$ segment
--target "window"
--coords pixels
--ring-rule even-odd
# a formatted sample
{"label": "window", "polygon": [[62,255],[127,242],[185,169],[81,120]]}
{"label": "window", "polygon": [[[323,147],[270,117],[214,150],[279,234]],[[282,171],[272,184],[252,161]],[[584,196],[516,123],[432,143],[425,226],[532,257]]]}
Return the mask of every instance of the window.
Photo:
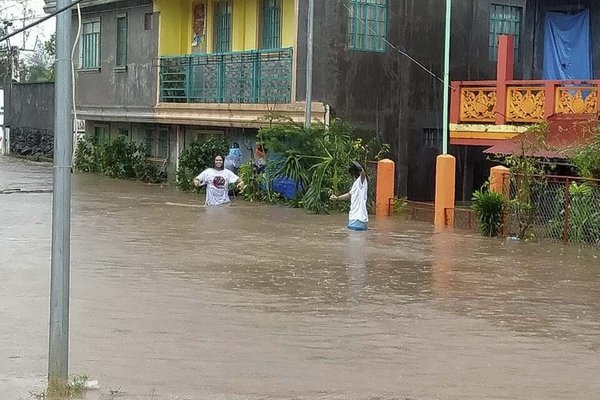
{"label": "window", "polygon": [[385,41],[387,34],[387,0],[350,0],[350,8],[348,24],[349,40],[348,49],[356,50],[382,52],[385,52]]}
{"label": "window", "polygon": [[95,69],[100,67],[100,21],[95,21],[91,22],[83,23],[80,50],[80,67],[83,69]]}
{"label": "window", "polygon": [[281,0],[263,0],[262,17],[262,48],[269,49],[281,48]]}
{"label": "window", "polygon": [[169,142],[169,129],[164,127],[159,129],[151,128],[146,129],[145,134],[145,138],[146,154],[148,157],[159,158],[168,158]]}
{"label": "window", "polygon": [[109,138],[108,127],[106,126],[98,126],[94,127],[94,138],[97,144],[102,145],[108,144],[109,142]]}
{"label": "window", "polygon": [[152,30],[153,26],[153,14],[151,13],[147,13],[145,14],[144,15],[144,30]]}
{"label": "window", "polygon": [[442,130],[437,128],[425,128],[423,132],[423,147],[430,149],[433,149],[438,151],[441,150],[442,134]]}
{"label": "window", "polygon": [[119,129],[119,135],[122,136],[129,138],[129,131],[128,129],[120,128]]}
{"label": "window", "polygon": [[122,15],[117,17],[117,42],[116,51],[117,51],[116,58],[116,67],[122,67],[126,66],[127,62],[127,40],[128,32],[127,15]]}
{"label": "window", "polygon": [[499,35],[504,34],[514,35],[514,42],[515,60],[519,59],[520,38],[522,14],[522,8],[520,7],[493,4],[491,5],[490,22],[489,45],[489,61],[497,61],[498,49]]}
{"label": "window", "polygon": [[192,53],[206,53],[206,3],[194,3],[192,9]]}
{"label": "window", "polygon": [[231,1],[227,0],[228,1],[219,1],[214,3],[215,11],[215,52],[227,52],[231,51],[231,14],[232,10]]}

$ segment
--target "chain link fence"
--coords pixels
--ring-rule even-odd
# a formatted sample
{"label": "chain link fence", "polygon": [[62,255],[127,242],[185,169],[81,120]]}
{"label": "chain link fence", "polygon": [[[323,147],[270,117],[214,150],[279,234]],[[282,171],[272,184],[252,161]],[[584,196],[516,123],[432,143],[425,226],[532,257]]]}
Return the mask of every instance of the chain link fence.
{"label": "chain link fence", "polygon": [[506,235],[526,239],[546,239],[586,245],[600,245],[600,180],[558,176],[512,175],[504,178],[510,180],[508,185],[509,191],[509,198],[504,229]]}

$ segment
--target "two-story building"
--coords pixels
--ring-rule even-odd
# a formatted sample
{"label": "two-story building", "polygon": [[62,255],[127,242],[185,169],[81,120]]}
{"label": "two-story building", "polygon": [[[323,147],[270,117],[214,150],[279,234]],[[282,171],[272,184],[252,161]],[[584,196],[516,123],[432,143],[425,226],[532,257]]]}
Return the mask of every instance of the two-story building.
{"label": "two-story building", "polygon": [[[190,141],[203,134],[220,133],[239,143],[247,158],[258,128],[268,123],[263,117],[270,112],[280,113],[300,123],[304,121],[308,0],[84,0],[75,82],[78,119],[86,119],[86,133],[107,139],[123,134],[147,145],[149,156],[166,160],[173,173],[180,152]],[[443,85],[438,78],[442,75],[445,1],[438,0],[315,0],[312,120],[326,123],[335,116],[350,121],[364,136],[376,136],[391,145],[392,157],[396,162],[397,193],[416,200],[432,200],[434,189],[435,157],[441,150]],[[544,33],[548,13],[575,15],[587,10],[588,33],[590,66],[598,65],[600,53],[594,46],[600,34],[592,28],[600,15],[600,3],[588,0],[453,0],[451,74],[454,85],[451,118],[450,150],[458,159],[457,193],[468,200],[472,191],[486,178],[488,163],[483,152],[494,141],[508,138],[539,117],[516,120],[503,107],[512,102],[504,97],[516,86],[537,87],[530,95],[522,91],[526,109],[539,95],[547,59],[560,69],[560,57],[545,56],[554,36]],[[511,63],[504,60],[505,70],[499,81],[484,81],[496,77],[500,34],[514,35],[514,69],[506,70]],[[485,103],[480,105],[482,99],[500,98],[498,106]],[[78,28],[77,12],[73,12],[73,38]],[[471,108],[465,100],[474,97],[479,99]],[[46,0],[48,11],[55,7],[54,0]],[[594,69],[591,76],[572,79],[596,78]],[[483,117],[472,112],[482,108]]]}

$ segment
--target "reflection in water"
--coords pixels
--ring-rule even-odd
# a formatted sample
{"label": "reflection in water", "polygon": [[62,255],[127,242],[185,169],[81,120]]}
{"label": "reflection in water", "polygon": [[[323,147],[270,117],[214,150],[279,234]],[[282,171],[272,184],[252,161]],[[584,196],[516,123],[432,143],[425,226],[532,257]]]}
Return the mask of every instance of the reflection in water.
{"label": "reflection in water", "polygon": [[346,241],[347,268],[349,283],[349,296],[352,301],[357,301],[361,296],[366,286],[367,268],[366,264],[367,250],[367,232],[357,232],[349,231]]}

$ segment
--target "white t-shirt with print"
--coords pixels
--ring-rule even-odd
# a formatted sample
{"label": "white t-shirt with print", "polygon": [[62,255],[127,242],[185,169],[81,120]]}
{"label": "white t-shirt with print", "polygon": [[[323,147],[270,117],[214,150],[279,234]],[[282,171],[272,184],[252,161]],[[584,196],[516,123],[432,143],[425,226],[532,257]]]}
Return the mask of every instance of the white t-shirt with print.
{"label": "white t-shirt with print", "polygon": [[206,200],[205,204],[209,206],[214,206],[226,203],[230,201],[228,193],[229,189],[229,184],[237,182],[240,178],[228,169],[217,170],[213,168],[209,168],[200,173],[196,178],[202,183],[206,183],[207,187],[206,192]]}
{"label": "white t-shirt with print", "polygon": [[368,187],[367,178],[361,181],[361,177],[358,177],[353,184],[350,191],[351,199],[351,204],[349,214],[349,220],[357,220],[363,222],[368,222],[368,214],[366,204],[367,203]]}

